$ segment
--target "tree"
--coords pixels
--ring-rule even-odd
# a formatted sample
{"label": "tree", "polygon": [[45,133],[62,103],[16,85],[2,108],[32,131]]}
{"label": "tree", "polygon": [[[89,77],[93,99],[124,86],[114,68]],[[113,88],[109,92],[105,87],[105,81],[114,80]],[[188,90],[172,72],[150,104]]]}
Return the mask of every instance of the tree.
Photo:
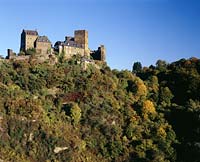
{"label": "tree", "polygon": [[79,104],[73,104],[73,105],[70,111],[71,113],[71,117],[73,121],[73,122],[76,126],[79,122],[81,117],[81,110],[79,106],[77,105]]}
{"label": "tree", "polygon": [[149,100],[145,100],[147,101],[144,101],[142,109],[143,116],[146,120],[148,118],[148,114],[149,115],[154,118],[156,114],[157,113],[155,108],[153,102]]}
{"label": "tree", "polygon": [[134,62],[132,70],[133,73],[137,73],[141,71],[142,69],[142,64],[139,62]]}
{"label": "tree", "polygon": [[167,62],[164,60],[158,60],[156,63],[156,68],[161,71],[164,71],[167,67]]}
{"label": "tree", "polygon": [[32,55],[36,54],[36,49],[34,48],[29,48],[31,49],[27,49],[25,53],[27,55]]}
{"label": "tree", "polygon": [[172,93],[168,87],[161,87],[159,97],[159,102],[162,106],[167,107],[165,106],[170,106],[171,102],[171,99],[174,97]]}

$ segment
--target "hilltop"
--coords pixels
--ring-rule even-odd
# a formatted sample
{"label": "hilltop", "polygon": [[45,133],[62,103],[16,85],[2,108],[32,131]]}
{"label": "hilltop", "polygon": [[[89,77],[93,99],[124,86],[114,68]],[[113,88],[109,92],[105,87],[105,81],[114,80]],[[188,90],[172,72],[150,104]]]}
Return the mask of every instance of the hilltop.
{"label": "hilltop", "polygon": [[74,36],[66,36],[64,41],[57,41],[53,46],[51,42],[47,36],[40,36],[37,30],[24,30],[23,28],[21,35],[20,51],[17,55],[11,48],[7,50],[8,54],[6,58],[8,59],[17,60],[30,60],[33,54],[37,62],[43,62],[51,60],[52,63],[57,63],[57,56],[61,54],[63,58],[68,59],[72,58],[74,55],[78,55],[90,61],[93,60],[101,62],[105,62],[106,60],[106,50],[104,46],[105,45],[100,45],[97,50],[92,50],[89,48],[88,37],[88,31],[84,30],[75,30],[74,32]]}
{"label": "hilltop", "polygon": [[199,160],[199,135],[200,95],[199,91],[200,81],[200,60],[194,58],[187,60],[183,59],[173,63],[169,64],[163,61],[158,61],[156,66],[152,66],[148,68],[133,68],[133,72],[125,70],[125,71],[112,70],[105,64],[88,64],[86,68],[82,68],[81,59],[78,55],[66,60],[59,56],[57,64],[52,64],[48,61],[40,63],[33,60],[25,61],[18,60],[0,61],[0,160],[6,161],[49,162],[64,162],[69,161],[78,162],[82,161],[95,162],[103,161],[108,162],[112,161],[121,162],[135,161],[138,162],[172,162],[176,160],[186,162]]}

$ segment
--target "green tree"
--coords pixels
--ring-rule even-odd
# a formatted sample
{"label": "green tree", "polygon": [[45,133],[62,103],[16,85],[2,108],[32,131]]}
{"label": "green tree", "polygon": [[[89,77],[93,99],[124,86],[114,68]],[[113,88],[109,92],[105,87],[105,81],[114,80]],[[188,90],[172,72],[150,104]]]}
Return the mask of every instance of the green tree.
{"label": "green tree", "polygon": [[36,54],[36,49],[34,48],[30,48],[29,50],[28,48],[25,52],[26,55],[32,55]]}
{"label": "green tree", "polygon": [[162,106],[167,107],[165,106],[170,106],[171,104],[171,99],[173,98],[173,94],[172,93],[168,87],[161,87],[159,97],[159,102]]}
{"label": "green tree", "polygon": [[158,60],[156,63],[156,68],[161,71],[162,71],[166,70],[167,66],[167,62],[164,60]]}
{"label": "green tree", "polygon": [[71,113],[71,117],[73,121],[74,125],[77,125],[79,122],[81,118],[81,108],[77,105],[79,104],[74,103],[76,104],[73,104],[70,111]]}
{"label": "green tree", "polygon": [[136,73],[141,72],[142,68],[142,64],[139,62],[134,62],[132,70],[133,73]]}

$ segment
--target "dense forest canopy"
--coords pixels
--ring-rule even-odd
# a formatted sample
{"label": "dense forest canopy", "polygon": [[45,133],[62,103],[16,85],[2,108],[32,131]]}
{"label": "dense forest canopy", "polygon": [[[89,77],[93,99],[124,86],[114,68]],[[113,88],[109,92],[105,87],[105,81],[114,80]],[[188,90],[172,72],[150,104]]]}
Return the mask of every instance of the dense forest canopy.
{"label": "dense forest canopy", "polygon": [[27,61],[0,61],[0,160],[6,161],[25,162],[64,162],[68,161],[79,162],[97,162],[101,161],[108,162],[127,162],[131,161],[140,162],[200,162],[200,60],[196,58],[192,58],[187,60],[183,59],[169,64],[159,59],[155,66],[145,67],[139,62],[134,63],[133,67],[133,71],[124,70],[120,71],[116,69],[112,70],[105,64],[97,66],[92,65],[88,65],[86,69],[81,66],[79,56],[72,59],[63,61],[61,57],[58,63],[53,65],[48,62],[40,64],[31,60]]}

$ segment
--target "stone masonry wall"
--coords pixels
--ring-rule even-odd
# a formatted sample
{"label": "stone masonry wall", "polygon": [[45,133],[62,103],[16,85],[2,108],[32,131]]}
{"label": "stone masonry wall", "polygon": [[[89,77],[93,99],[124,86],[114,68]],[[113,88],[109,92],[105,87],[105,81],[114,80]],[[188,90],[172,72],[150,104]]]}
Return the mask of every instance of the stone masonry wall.
{"label": "stone masonry wall", "polygon": [[25,41],[26,39],[25,46],[25,50],[32,48],[34,48],[34,44],[38,36],[34,35],[28,35],[24,36],[26,37]]}
{"label": "stone masonry wall", "polygon": [[37,53],[45,54],[50,53],[51,47],[51,43],[47,42],[37,42],[36,40],[36,50],[40,52]]}

